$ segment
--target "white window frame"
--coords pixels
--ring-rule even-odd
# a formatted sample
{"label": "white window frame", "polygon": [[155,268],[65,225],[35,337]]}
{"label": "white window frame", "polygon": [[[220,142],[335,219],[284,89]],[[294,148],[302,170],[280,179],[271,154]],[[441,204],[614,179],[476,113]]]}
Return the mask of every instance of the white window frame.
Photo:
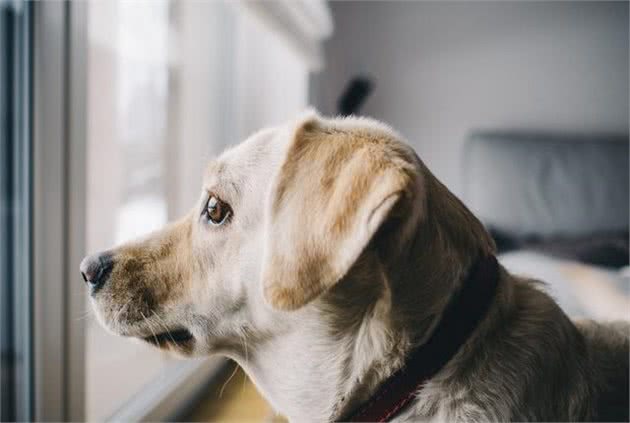
{"label": "white window frame", "polygon": [[84,300],[76,270],[83,252],[84,238],[84,210],[85,188],[84,182],[85,134],[85,94],[83,89],[85,77],[85,4],[78,2],[36,2],[33,6],[33,196],[32,204],[33,228],[33,330],[34,419],[39,420],[83,420],[84,347],[83,324],[76,318],[83,309]]}

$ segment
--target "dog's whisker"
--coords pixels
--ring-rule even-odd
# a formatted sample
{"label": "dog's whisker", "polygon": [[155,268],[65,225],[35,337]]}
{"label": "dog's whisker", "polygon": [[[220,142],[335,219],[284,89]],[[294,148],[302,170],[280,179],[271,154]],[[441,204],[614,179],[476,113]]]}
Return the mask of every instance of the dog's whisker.
{"label": "dog's whisker", "polygon": [[160,324],[159,326],[158,322],[154,321],[149,318],[147,321],[147,323],[153,330],[151,331],[155,334],[158,334],[160,329]]}
{"label": "dog's whisker", "polygon": [[132,300],[133,299],[129,299],[123,306],[121,306],[114,316],[113,321],[116,322],[117,322],[118,318],[126,307],[129,305]]}
{"label": "dog's whisker", "polygon": [[239,367],[237,363],[235,361],[234,363],[235,365],[233,370],[229,377],[228,378],[224,383],[221,388],[219,392],[218,398],[220,399],[222,396],[225,389],[230,382],[233,378],[237,372]]}
{"label": "dog's whisker", "polygon": [[243,340],[245,351],[245,362],[247,365],[248,361],[248,348],[247,339],[245,335],[243,335]]}
{"label": "dog's whisker", "polygon": [[[239,329],[238,332],[239,336],[242,340],[244,348],[245,358],[245,362],[247,365],[248,361],[248,350],[246,334],[244,329]],[[241,389],[241,393],[242,395],[245,390],[245,389],[247,381],[247,376],[244,371],[243,374],[243,379]]]}
{"label": "dog's whisker", "polygon": [[79,321],[80,321],[88,318],[94,316],[93,309],[88,309],[88,310],[82,313],[82,315],[81,315],[74,320]]}
{"label": "dog's whisker", "polygon": [[148,327],[151,332],[154,339],[156,345],[159,345],[158,339],[156,334],[153,329],[152,325],[151,325],[149,320],[141,311],[140,313]]}
{"label": "dog's whisker", "polygon": [[181,348],[180,346],[175,340],[172,335],[167,326],[160,316],[154,311],[152,311],[153,315],[158,319],[157,324],[163,328],[173,343],[177,348]]}

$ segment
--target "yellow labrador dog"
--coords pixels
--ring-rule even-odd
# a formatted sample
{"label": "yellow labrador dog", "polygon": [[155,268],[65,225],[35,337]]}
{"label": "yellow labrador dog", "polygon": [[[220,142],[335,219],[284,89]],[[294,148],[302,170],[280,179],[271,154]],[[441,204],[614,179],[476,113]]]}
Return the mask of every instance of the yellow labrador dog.
{"label": "yellow labrador dog", "polygon": [[400,136],[390,128],[367,118],[326,119],[312,113],[285,126],[260,131],[208,164],[199,199],[187,215],[148,237],[84,259],[80,270],[89,287],[91,302],[102,325],[118,335],[137,338],[187,357],[221,353],[237,361],[276,410],[295,421],[378,420],[414,421],[607,420],[628,419],[628,368],[629,324],[573,323],[536,282],[511,275],[496,262],[494,242],[477,219],[430,172]]}

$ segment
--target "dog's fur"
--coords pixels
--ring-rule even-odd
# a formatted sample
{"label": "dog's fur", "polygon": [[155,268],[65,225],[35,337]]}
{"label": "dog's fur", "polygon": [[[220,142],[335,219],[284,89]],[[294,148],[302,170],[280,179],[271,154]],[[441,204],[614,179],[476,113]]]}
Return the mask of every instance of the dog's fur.
{"label": "dog's fur", "polygon": [[[195,337],[188,343],[164,342],[161,346],[185,356],[223,354],[239,362],[274,408],[294,421],[332,421],[370,398],[382,381],[403,365],[409,352],[429,337],[447,303],[466,278],[469,268],[480,256],[496,252],[493,241],[476,218],[428,170],[409,146],[389,127],[368,119],[325,119],[312,113],[284,126],[261,131],[209,164],[199,201],[187,216],[145,239],[110,250],[114,265],[107,283],[90,297],[101,323],[119,335],[144,338],[172,328],[187,328]],[[627,419],[629,324],[601,325],[590,321],[575,325],[540,287],[540,283],[511,275],[501,268],[497,294],[487,315],[451,361],[423,387],[416,399],[397,420],[560,420]],[[200,218],[210,192],[230,204],[234,214],[227,223],[215,227]],[[626,404],[617,417],[610,403]]]}

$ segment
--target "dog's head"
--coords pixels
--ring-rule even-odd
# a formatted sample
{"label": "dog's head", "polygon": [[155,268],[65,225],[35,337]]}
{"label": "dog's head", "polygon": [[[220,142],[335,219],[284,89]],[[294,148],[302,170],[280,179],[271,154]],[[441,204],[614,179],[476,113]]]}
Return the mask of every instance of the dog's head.
{"label": "dog's head", "polygon": [[[373,121],[360,119],[328,120],[312,115],[298,122],[259,132],[209,164],[198,201],[184,218],[145,238],[87,258],[81,263],[81,271],[90,288],[90,299],[101,323],[116,334],[138,338],[186,356],[238,350],[242,338],[253,344],[317,326],[328,328],[317,336],[339,337],[345,329],[357,331],[362,313],[375,313],[375,304],[382,299],[400,298],[400,306],[429,308],[453,287],[446,283],[429,289],[421,281],[408,286],[391,286],[392,275],[398,273],[401,279],[419,277],[420,270],[404,263],[416,252],[439,268],[442,252],[450,262],[459,260],[449,248],[452,243],[476,251],[491,246],[491,240],[479,247],[478,237],[457,235],[453,241],[448,226],[462,224],[469,217],[461,215],[462,206],[437,193],[444,189],[430,174],[411,150],[392,130]],[[425,289],[424,303],[410,302],[411,290]],[[432,272],[439,277],[460,269]]]}

